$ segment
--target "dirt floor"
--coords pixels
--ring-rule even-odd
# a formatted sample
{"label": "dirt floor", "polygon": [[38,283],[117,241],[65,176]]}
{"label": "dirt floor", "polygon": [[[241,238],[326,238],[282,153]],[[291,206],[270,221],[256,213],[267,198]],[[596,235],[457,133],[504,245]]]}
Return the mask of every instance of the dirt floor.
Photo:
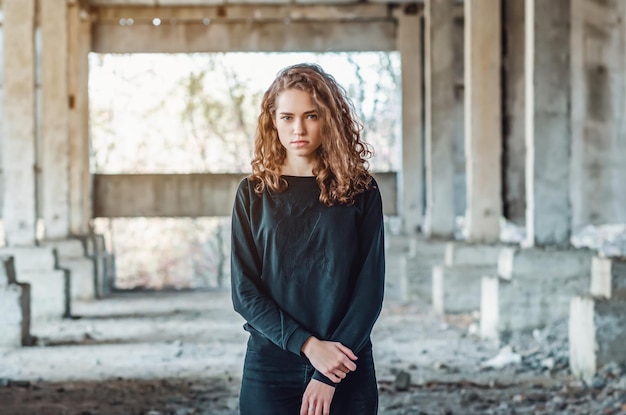
{"label": "dirt floor", "polygon": [[[238,389],[246,337],[240,317],[232,311],[228,289],[197,292],[161,293],[121,293],[104,300],[75,305],[73,319],[35,325],[32,333],[37,336],[37,346],[11,350],[0,350],[0,415],[234,415],[238,413]],[[592,383],[585,383],[571,377],[568,372],[563,325],[512,340],[509,346],[480,340],[474,333],[476,328],[475,316],[461,315],[444,317],[433,314],[429,305],[417,300],[408,305],[389,296],[373,335],[380,394],[380,415],[433,414],[626,414],[626,369],[616,365]]]}

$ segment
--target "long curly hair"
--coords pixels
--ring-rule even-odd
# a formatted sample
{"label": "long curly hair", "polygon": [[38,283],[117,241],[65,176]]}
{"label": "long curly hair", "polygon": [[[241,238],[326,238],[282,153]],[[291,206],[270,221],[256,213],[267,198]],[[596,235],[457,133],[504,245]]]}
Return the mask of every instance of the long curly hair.
{"label": "long curly hair", "polygon": [[282,192],[288,187],[287,181],[280,174],[286,158],[286,151],[280,142],[274,124],[278,96],[285,90],[296,89],[309,93],[320,120],[322,143],[317,150],[317,163],[312,170],[321,191],[319,201],[328,207],[337,204],[352,204],[356,195],[365,191],[371,183],[368,160],[373,154],[371,147],[361,139],[362,125],[356,116],[353,104],[343,87],[337,83],[333,76],[327,73],[318,64],[302,63],[290,66],[281,70],[262,98],[260,114],[258,118],[251,178],[256,192],[260,194],[267,188],[273,191]]}

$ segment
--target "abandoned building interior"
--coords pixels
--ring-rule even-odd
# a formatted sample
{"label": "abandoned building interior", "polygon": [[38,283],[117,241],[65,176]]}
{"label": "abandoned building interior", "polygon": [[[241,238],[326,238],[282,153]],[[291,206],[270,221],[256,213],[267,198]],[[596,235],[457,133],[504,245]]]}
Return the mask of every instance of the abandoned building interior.
{"label": "abandoned building interior", "polygon": [[[0,281],[0,414],[235,414],[245,335],[230,303],[228,283],[211,290],[133,292],[116,288],[116,252],[107,234],[93,225],[98,219],[229,217],[241,173],[147,174],[104,174],[93,171],[90,149],[89,54],[172,54],[250,52],[398,52],[401,63],[401,162],[397,171],[374,171],[383,195],[385,215],[394,225],[387,229],[386,305],[373,337],[379,358],[380,414],[626,414],[626,2],[622,0],[292,0],[0,0],[0,40],[0,203],[2,226]],[[592,229],[592,243],[580,243],[577,236]]]}

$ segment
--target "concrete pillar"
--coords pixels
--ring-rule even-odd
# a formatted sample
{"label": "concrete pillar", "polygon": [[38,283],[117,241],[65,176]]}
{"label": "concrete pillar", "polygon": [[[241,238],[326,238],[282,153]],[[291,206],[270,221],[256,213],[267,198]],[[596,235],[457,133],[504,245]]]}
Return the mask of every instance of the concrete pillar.
{"label": "concrete pillar", "polygon": [[6,243],[15,246],[35,245],[36,235],[35,143],[35,59],[34,44],[35,0],[5,0],[2,5],[3,19],[3,37],[13,41],[3,43],[3,86],[2,161],[4,185],[3,204],[3,216]]}
{"label": "concrete pillar", "polygon": [[26,284],[17,283],[13,261],[13,257],[7,256],[0,256],[0,334],[0,348],[5,347],[17,347],[29,344],[30,340],[30,286]]}
{"label": "concrete pillar", "polygon": [[502,52],[501,37],[501,0],[465,0],[465,143],[466,165],[466,193],[467,197],[465,221],[466,240],[476,242],[498,242],[500,235],[500,218],[502,214],[501,187],[501,155],[502,143],[501,56]]}
{"label": "concrete pillar", "polygon": [[625,15],[626,3],[622,0],[611,0],[600,2],[585,0],[577,0],[572,3],[572,130],[571,175],[572,227],[577,230],[589,224],[626,223],[626,194],[623,190],[626,177],[626,164],[623,160],[626,153],[626,54]]}
{"label": "concrete pillar", "polygon": [[592,261],[592,269],[590,293],[592,296],[610,298],[614,296],[626,296],[626,257],[617,258],[599,257],[594,257]]}
{"label": "concrete pillar", "polygon": [[88,54],[90,50],[91,31],[88,13],[80,8],[79,2],[71,0],[68,4],[68,50],[69,64],[68,68],[69,78],[69,133],[70,177],[70,227],[72,235],[83,235],[89,232],[92,207],[91,197],[93,185],[89,167],[90,151],[88,128]]}
{"label": "concrete pillar", "polygon": [[587,296],[580,296],[572,299],[571,303],[569,323],[569,360],[570,368],[573,374],[588,381],[592,379],[594,374],[606,364],[612,362],[619,364],[626,364],[626,333],[623,329],[626,325],[626,297],[610,299]]}
{"label": "concrete pillar", "polygon": [[426,143],[425,147],[427,200],[424,233],[429,236],[453,238],[455,228],[454,172],[455,94],[454,25],[455,0],[432,0],[425,3],[425,18],[426,22],[425,39],[425,57],[426,79],[425,85]]}
{"label": "concrete pillar", "polygon": [[415,12],[404,11],[398,15],[398,49],[401,55],[402,89],[402,158],[401,181],[402,213],[403,227],[405,234],[410,235],[417,233],[422,224],[423,216],[423,204],[424,180],[423,173],[424,165],[423,158],[423,102],[422,83],[423,77],[422,64],[422,15]]}
{"label": "concrete pillar", "polygon": [[39,150],[41,157],[41,170],[39,177],[42,197],[40,210],[45,226],[44,239],[68,238],[70,232],[69,219],[69,144],[68,115],[67,30],[67,0],[46,0],[41,3],[41,39],[42,43],[41,58],[41,109],[42,113],[40,131],[41,136]]}
{"label": "concrete pillar", "polygon": [[526,190],[527,205],[526,214],[528,245],[554,245],[567,246],[570,242],[571,228],[570,183],[569,179],[571,140],[570,116],[571,96],[570,45],[571,0],[526,0],[526,69]]}
{"label": "concrete pillar", "polygon": [[505,218],[518,225],[525,225],[526,198],[525,193],[525,159],[526,155],[525,140],[525,85],[524,81],[525,21],[525,0],[502,1],[504,20],[503,65],[504,109],[503,120],[503,157],[502,161],[503,169],[503,211]]}

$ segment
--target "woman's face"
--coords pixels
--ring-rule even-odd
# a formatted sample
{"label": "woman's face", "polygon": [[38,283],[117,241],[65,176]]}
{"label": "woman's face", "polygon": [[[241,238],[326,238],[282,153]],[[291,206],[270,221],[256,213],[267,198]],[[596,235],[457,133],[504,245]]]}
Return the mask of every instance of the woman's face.
{"label": "woman's face", "polygon": [[276,112],[274,123],[278,133],[279,140],[286,150],[287,156],[287,162],[295,161],[301,157],[306,159],[306,161],[313,161],[316,157],[316,151],[320,146],[322,141],[320,135],[321,125],[321,121],[313,103],[310,94],[307,92],[296,89],[288,89],[279,94],[276,100]]}

